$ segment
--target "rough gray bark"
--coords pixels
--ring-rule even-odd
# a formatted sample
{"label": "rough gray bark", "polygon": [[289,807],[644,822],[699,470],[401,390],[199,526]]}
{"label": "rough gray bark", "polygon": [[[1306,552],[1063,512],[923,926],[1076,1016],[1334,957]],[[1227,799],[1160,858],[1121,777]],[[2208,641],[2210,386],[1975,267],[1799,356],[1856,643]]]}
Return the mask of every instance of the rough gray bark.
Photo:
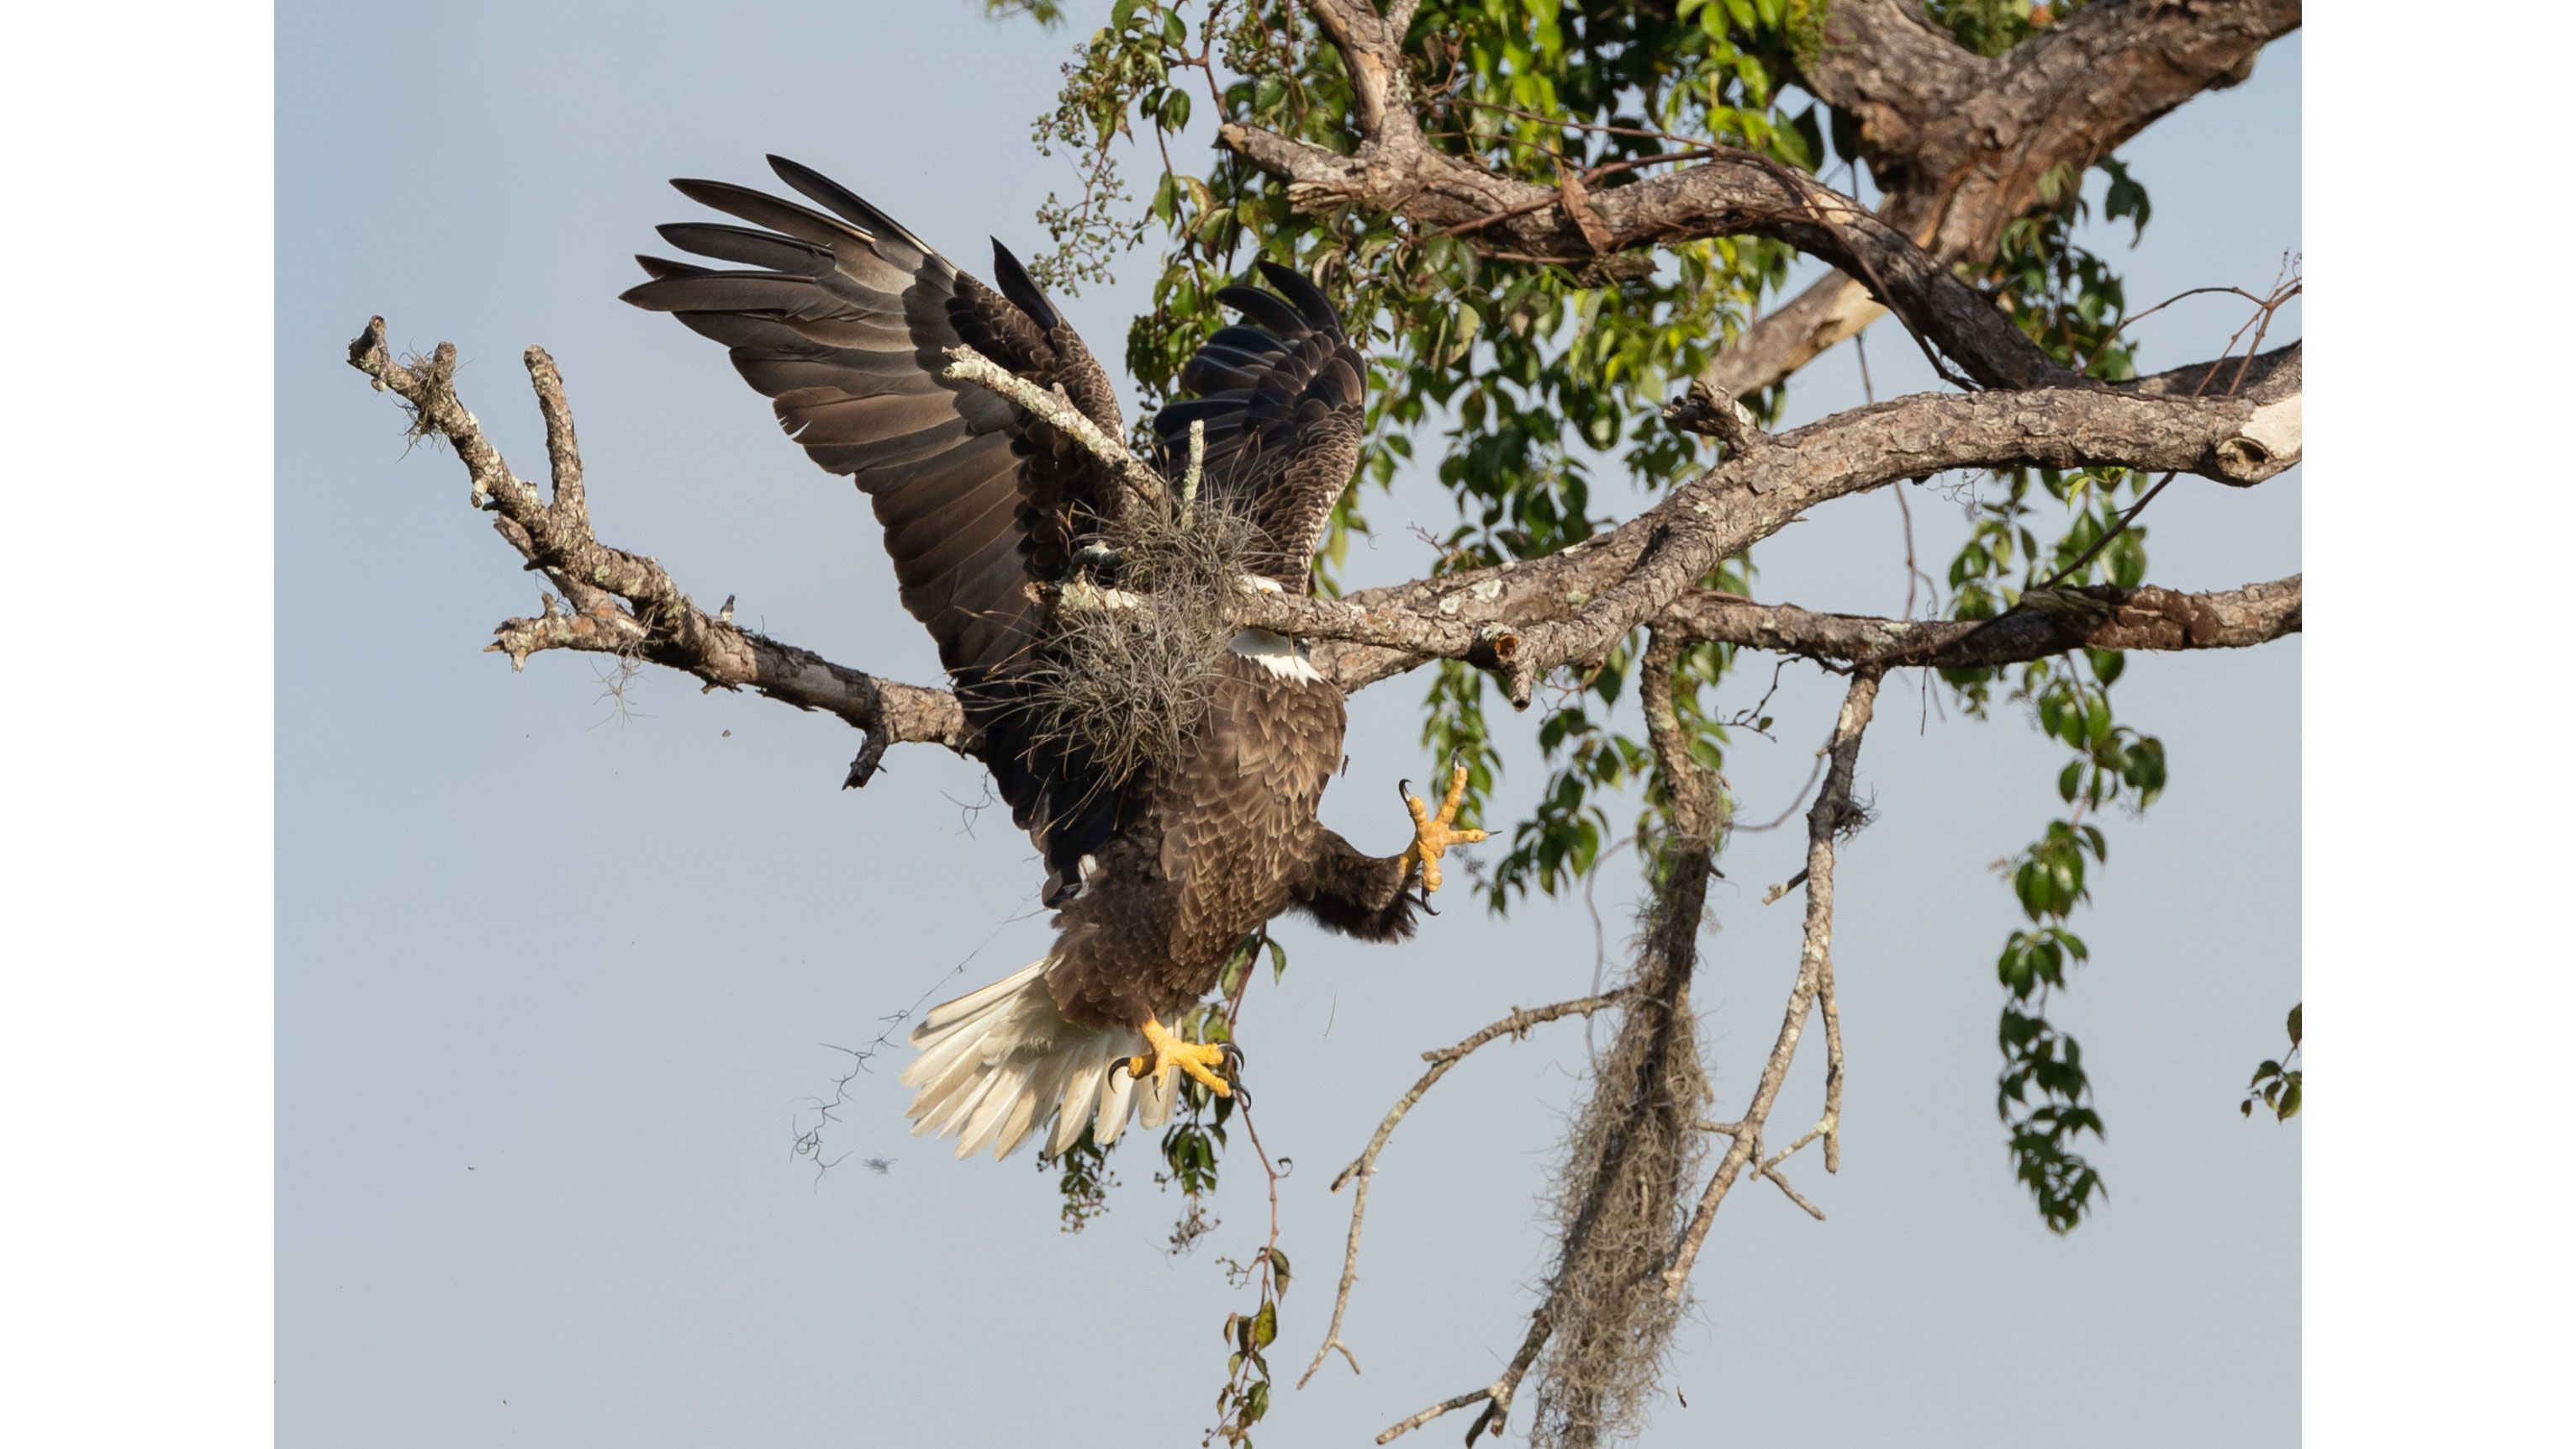
{"label": "rough gray bark", "polygon": [[[1348,692],[1443,656],[1494,670],[1518,704],[1549,669],[1596,660],[1633,629],[1654,622],[1680,642],[1723,642],[1820,658],[1855,659],[1859,642],[1887,641],[1915,663],[1997,663],[2044,656],[2079,638],[2104,648],[2173,649],[2256,642],[2299,627],[2295,579],[2261,596],[2061,591],[2110,611],[2099,619],[2083,604],[1984,626],[1971,655],[1910,657],[1948,647],[1976,625],[1875,620],[1693,595],[1691,585],[1718,562],[1788,525],[1810,507],[1898,480],[1958,467],[2107,464],[2193,472],[2243,486],[2295,464],[2301,377],[2297,344],[2257,358],[2184,367],[2118,389],[2089,385],[2018,392],[1919,395],[1850,411],[1783,435],[1741,435],[1729,458],[1625,525],[1551,556],[1327,599],[1248,591],[1235,604],[1239,623],[1317,641],[1316,662]],[[351,364],[407,403],[419,432],[449,440],[468,470],[473,505],[495,514],[495,530],[560,590],[568,608],[545,595],[539,615],[505,620],[490,647],[522,667],[529,655],[554,648],[615,654],[684,670],[714,686],[746,689],[843,718],[867,735],[846,783],[864,785],[890,743],[931,742],[971,755],[978,743],[948,691],[888,681],[738,626],[697,606],[652,559],[602,545],[591,532],[574,428],[559,376],[540,348],[527,356],[548,433],[556,496],[551,504],[511,472],[452,389],[453,348],[407,366],[388,353],[380,318],[350,347]],[[2216,377],[2245,389],[2234,396],[2194,396]]]}
{"label": "rough gray bark", "polygon": [[864,786],[891,742],[931,742],[970,754],[976,742],[954,697],[946,691],[884,680],[731,623],[729,603],[713,615],[696,605],[653,559],[603,545],[592,534],[575,432],[558,370],[542,348],[530,347],[525,358],[545,421],[555,497],[549,504],[534,485],[516,477],[453,390],[455,349],[442,342],[428,359],[399,362],[388,350],[383,319],[376,316],[349,348],[349,363],[408,405],[416,434],[446,440],[466,466],[472,484],[468,502],[493,514],[495,530],[561,593],[569,608],[544,594],[539,616],[505,620],[488,647],[522,669],[529,655],[553,649],[608,653],[682,669],[714,687],[747,688],[805,709],[832,712],[866,735],[845,783]]}
{"label": "rough gray bark", "polygon": [[[2060,169],[2079,174],[2161,116],[2204,90],[2234,85],[2249,76],[2261,48],[2301,25],[2300,0],[2146,0],[2088,6],[2001,57],[1985,58],[1963,49],[1906,0],[1838,0],[1824,8],[1820,44],[1791,58],[1804,87],[1853,120],[1882,200],[1879,214],[1945,265],[1991,260],[2007,224],[2039,203],[2042,178]],[[1702,374],[1711,384],[1740,394],[1771,385],[1884,314],[1857,281],[1837,273],[1760,318]]]}
{"label": "rough gray bark", "polygon": [[1414,6],[1391,5],[1382,19],[1362,0],[1308,0],[1308,6],[1354,76],[1359,142],[1348,155],[1238,123],[1220,127],[1219,142],[1289,183],[1291,201],[1311,211],[1349,203],[1462,235],[1480,250],[1576,265],[1619,251],[1724,235],[1769,235],[1834,265],[1838,272],[1754,323],[1703,375],[1714,388],[1737,396],[1773,384],[1892,308],[1919,334],[1932,334],[1978,383],[2023,387],[2064,380],[2064,374],[1952,271],[1991,258],[2006,225],[2038,203],[2044,177],[2083,170],[2193,95],[2244,80],[2263,46],[2301,25],[2302,0],[2143,0],[2090,6],[1999,58],[1963,49],[1908,0],[1834,0],[1823,12],[1817,42],[1788,58],[1806,89],[1854,117],[1884,204],[1875,213],[1810,177],[1751,154],[1719,148],[1705,161],[1627,185],[1568,189],[1507,177],[1438,150],[1423,136],[1404,81],[1402,45]]}
{"label": "rough gray bark", "polygon": [[2060,590],[2041,603],[1990,623],[1951,620],[1913,621],[1813,612],[1790,605],[1768,605],[1705,590],[1688,593],[1661,616],[1657,625],[1692,639],[1837,662],[1901,662],[1947,668],[1989,667],[2044,658],[2078,648],[2154,651],[2250,647],[2300,631],[2303,599],[2301,575],[2227,591],[2191,594],[2153,587],[2126,589],[2106,585]]}
{"label": "rough gray bark", "polygon": [[1957,468],[2111,465],[2194,473],[2241,487],[2276,475],[2299,460],[2276,423],[2297,414],[2301,374],[2295,343],[2248,373],[2249,387],[2240,395],[2191,397],[2160,388],[2085,386],[1971,394],[1924,394],[1847,411],[1740,451],[1624,525],[1550,556],[1358,593],[1336,600],[1270,595],[1243,601],[1244,622],[1346,647],[1317,650],[1318,663],[1350,690],[1435,657],[1468,659],[1501,672],[1514,702],[1525,702],[1533,680],[1552,667],[1596,661],[1632,629],[1658,615],[1719,562],[1785,527],[1811,507],[1889,483]]}

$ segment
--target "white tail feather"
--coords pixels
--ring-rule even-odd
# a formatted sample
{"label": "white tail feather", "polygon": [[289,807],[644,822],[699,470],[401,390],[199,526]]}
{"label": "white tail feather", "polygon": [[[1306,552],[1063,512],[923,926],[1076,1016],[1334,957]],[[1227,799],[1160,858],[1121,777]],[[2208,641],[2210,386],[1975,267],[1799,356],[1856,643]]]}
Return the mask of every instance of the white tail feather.
{"label": "white tail feather", "polygon": [[908,1038],[920,1053],[900,1079],[919,1090],[908,1112],[915,1135],[958,1136],[958,1158],[990,1148],[995,1159],[1009,1155],[1036,1129],[1054,1120],[1043,1146],[1044,1156],[1060,1156],[1089,1124],[1102,1147],[1116,1141],[1132,1112],[1151,1130],[1169,1120],[1177,1094],[1177,1072],[1159,1090],[1128,1077],[1123,1060],[1148,1050],[1143,1034],[1131,1028],[1081,1028],[1062,1017],[1046,979],[1050,956],[986,987],[932,1009]]}

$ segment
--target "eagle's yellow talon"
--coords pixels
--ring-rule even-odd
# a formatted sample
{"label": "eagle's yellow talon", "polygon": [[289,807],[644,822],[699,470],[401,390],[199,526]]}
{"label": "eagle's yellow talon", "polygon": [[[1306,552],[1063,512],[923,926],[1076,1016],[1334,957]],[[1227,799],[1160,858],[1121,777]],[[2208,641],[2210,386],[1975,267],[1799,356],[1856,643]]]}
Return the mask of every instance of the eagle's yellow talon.
{"label": "eagle's yellow talon", "polygon": [[1222,1063],[1226,1049],[1219,1043],[1187,1043],[1170,1032],[1150,1016],[1141,1028],[1154,1055],[1128,1057],[1125,1067],[1132,1077],[1141,1078],[1151,1074],[1157,1091],[1163,1087],[1172,1069],[1176,1066],[1220,1097],[1233,1095],[1228,1082],[1212,1069]]}
{"label": "eagle's yellow talon", "polygon": [[1425,893],[1438,890],[1443,880],[1439,859],[1452,844],[1477,843],[1487,838],[1483,829],[1454,827],[1454,820],[1461,806],[1469,771],[1464,765],[1454,767],[1444,801],[1436,816],[1424,800],[1407,795],[1405,803],[1415,824],[1416,837],[1401,858],[1407,871],[1419,864]]}

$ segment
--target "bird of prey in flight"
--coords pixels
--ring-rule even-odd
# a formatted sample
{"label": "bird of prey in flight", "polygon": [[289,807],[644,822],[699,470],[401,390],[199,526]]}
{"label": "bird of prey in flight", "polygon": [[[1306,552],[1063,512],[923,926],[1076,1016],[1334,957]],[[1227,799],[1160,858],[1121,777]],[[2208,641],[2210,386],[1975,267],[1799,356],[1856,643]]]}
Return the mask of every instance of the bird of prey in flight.
{"label": "bird of prey in flight", "polygon": [[[1167,1025],[1209,992],[1247,935],[1290,908],[1362,940],[1404,939],[1447,847],[1484,836],[1455,826],[1464,768],[1438,808],[1409,797],[1416,838],[1398,855],[1371,857],[1317,821],[1319,797],[1342,756],[1346,700],[1298,643],[1264,630],[1240,630],[1215,662],[1205,706],[1175,753],[1111,779],[1084,743],[1038,728],[1027,695],[1052,662],[1051,591],[1115,563],[1098,545],[1103,524],[1123,503],[1117,471],[1062,430],[998,393],[945,374],[959,346],[1064,399],[1112,438],[1126,433],[1107,373],[1009,252],[994,242],[995,291],[850,191],[806,167],[772,156],[773,171],[809,205],[716,181],[676,180],[683,195],[749,225],[694,220],[658,229],[671,246],[727,266],[638,257],[650,279],[623,296],[717,341],[816,464],[854,479],[882,525],[906,609],[932,633],[999,792],[1043,856],[1058,937],[1046,956],[1015,974],[930,1011],[911,1035],[914,1132],[957,1136],[960,1158],[988,1148],[999,1158],[1042,1130],[1044,1155],[1060,1155],[1088,1129],[1104,1147],[1136,1116],[1153,1129],[1170,1116],[1182,1071],[1221,1096],[1235,1091],[1231,1046],[1183,1041]],[[1202,424],[1205,451],[1195,507],[1230,510],[1248,537],[1244,568],[1258,586],[1305,593],[1328,514],[1355,474],[1362,441],[1365,366],[1324,293],[1297,271],[1263,261],[1268,289],[1230,285],[1217,296],[1243,320],[1218,332],[1181,371],[1184,392],[1153,420],[1168,474]]]}

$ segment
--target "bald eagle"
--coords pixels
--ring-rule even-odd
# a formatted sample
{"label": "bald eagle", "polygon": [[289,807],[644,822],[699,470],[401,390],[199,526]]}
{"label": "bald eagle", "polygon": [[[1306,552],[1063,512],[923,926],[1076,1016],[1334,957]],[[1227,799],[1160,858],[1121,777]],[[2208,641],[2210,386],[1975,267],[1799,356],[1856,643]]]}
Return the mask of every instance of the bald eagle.
{"label": "bald eagle", "polygon": [[[1060,1155],[1088,1129],[1104,1147],[1135,1117],[1153,1129],[1170,1116],[1182,1072],[1220,1096],[1235,1091],[1230,1047],[1180,1040],[1166,1024],[1207,994],[1247,935],[1290,908],[1362,940],[1403,939],[1449,845],[1484,837],[1453,825],[1465,771],[1454,771],[1440,808],[1408,797],[1416,838],[1397,856],[1371,857],[1317,821],[1317,803],[1343,749],[1345,698],[1294,641],[1244,629],[1215,662],[1207,701],[1175,753],[1110,779],[1081,740],[1037,728],[1027,697],[1053,656],[1049,589],[1116,563],[1098,544],[1103,523],[1121,504],[1113,471],[1057,428],[997,394],[943,375],[959,345],[1068,402],[1113,438],[1126,430],[1104,368],[997,239],[994,291],[864,200],[809,168],[772,156],[774,173],[812,206],[717,181],[675,180],[683,195],[750,225],[696,221],[660,227],[670,245],[736,270],[639,256],[650,279],[623,296],[717,341],[818,465],[853,478],[880,520],[906,609],[932,633],[1000,795],[1043,856],[1057,939],[1045,957],[1009,977],[931,1010],[911,1035],[914,1133],[957,1136],[959,1158],[988,1148],[999,1159],[1042,1130],[1044,1155]],[[1328,513],[1353,477],[1361,446],[1365,367],[1324,293],[1297,271],[1262,261],[1268,288],[1229,285],[1217,297],[1243,320],[1216,333],[1180,373],[1187,393],[1155,416],[1159,460],[1174,477],[1194,423],[1205,429],[1199,506],[1228,509],[1248,527],[1247,569],[1274,588],[1305,592]]]}

